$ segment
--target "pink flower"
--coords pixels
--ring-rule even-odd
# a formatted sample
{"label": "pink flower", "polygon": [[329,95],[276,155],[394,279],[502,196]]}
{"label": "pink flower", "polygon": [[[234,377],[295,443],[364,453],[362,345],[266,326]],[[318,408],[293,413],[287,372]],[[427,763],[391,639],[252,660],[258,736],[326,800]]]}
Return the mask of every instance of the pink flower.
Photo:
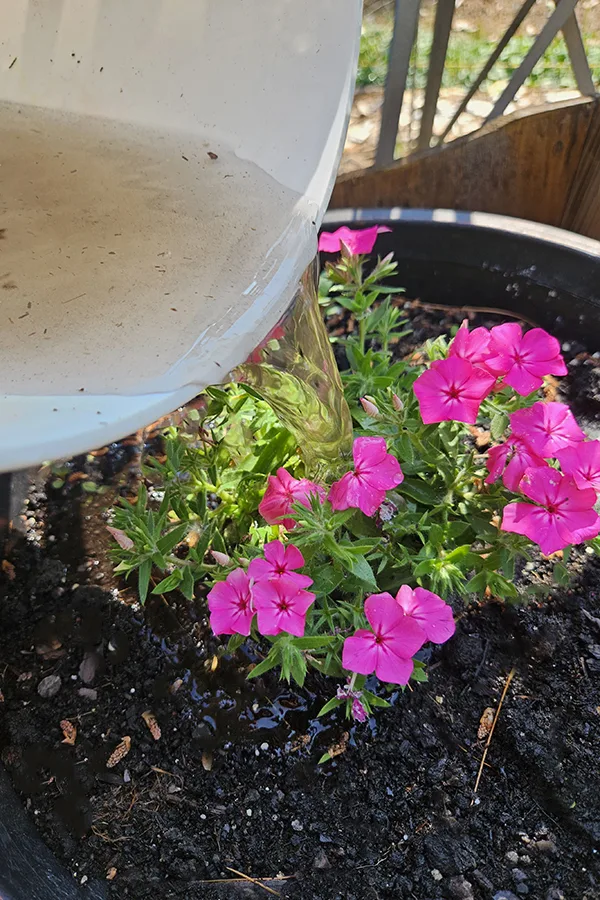
{"label": "pink flower", "polygon": [[466,360],[475,366],[479,366],[485,369],[485,363],[489,355],[490,333],[488,329],[483,327],[479,327],[470,331],[465,320],[458,331],[451,344],[449,350],[449,356],[456,356]]}
{"label": "pink flower", "polygon": [[560,450],[584,440],[585,435],[578,425],[571,411],[567,405],[559,402],[546,402],[538,401],[533,406],[517,411],[510,416],[510,423],[514,436],[522,439],[538,457],[551,458]]}
{"label": "pink flower", "polygon": [[343,647],[342,664],[345,669],[360,674],[368,675],[374,672],[381,681],[404,685],[408,683],[414,667],[412,657],[425,643],[426,637],[422,628],[412,616],[406,616],[396,600],[388,593],[369,596],[365,601],[364,609],[367,619],[373,630],[361,629],[357,630],[354,635],[346,639]]}
{"label": "pink flower", "polygon": [[593,488],[596,492],[600,492],[600,441],[585,441],[564,449],[557,453],[558,460],[564,473],[573,477],[575,483],[580,489]]}
{"label": "pink flower", "polygon": [[282,524],[288,529],[292,529],[296,524],[294,519],[290,517],[293,504],[297,502],[310,508],[310,494],[317,494],[323,503],[325,496],[325,492],[320,486],[306,479],[296,479],[284,468],[278,468],[276,476],[269,476],[267,489],[258,509],[260,513],[268,524]]}
{"label": "pink flower", "polygon": [[486,484],[495,483],[502,475],[502,480],[506,488],[517,493],[522,478],[527,468],[534,467],[540,468],[548,465],[543,459],[539,457],[519,438],[511,437],[504,443],[491,448],[488,455],[487,465],[490,474],[485,480]]}
{"label": "pink flower", "polygon": [[225,580],[214,585],[207,597],[210,614],[210,625],[214,634],[237,634],[249,635],[254,612],[252,605],[251,581],[244,569],[238,568],[229,574]]}
{"label": "pink flower", "polygon": [[521,502],[512,503],[505,507],[501,528],[505,531],[525,535],[538,544],[543,553],[548,555],[571,544],[576,544],[597,536],[600,531],[600,518],[593,509],[597,494],[591,489],[580,490],[571,477],[563,475],[551,467],[527,469],[521,483],[521,491],[538,505]]}
{"label": "pink flower", "polygon": [[398,486],[402,482],[404,477],[397,459],[387,452],[385,439],[380,437],[361,437],[354,440],[353,448],[354,471],[346,473],[341,479],[333,484],[330,490],[329,499],[334,510],[345,510],[351,508],[358,508],[369,517],[375,513],[385,498],[386,491]]}
{"label": "pink flower", "polygon": [[342,242],[351,255],[370,254],[375,244],[378,234],[392,231],[389,227],[376,225],[362,229],[353,230],[344,225],[333,232],[322,232],[319,238],[318,247],[319,251],[334,253],[342,250]]}
{"label": "pink flower", "polygon": [[540,388],[543,383],[543,376],[548,374],[561,375],[568,373],[560,351],[559,341],[541,328],[534,328],[524,334],[519,323],[507,323],[491,328],[491,338],[486,366],[498,375],[504,375],[504,382],[512,387],[520,394],[525,396]]}
{"label": "pink flower", "polygon": [[455,624],[451,607],[439,596],[425,589],[418,587],[413,590],[408,585],[402,585],[396,596],[396,601],[406,616],[410,616],[422,629],[427,640],[437,644],[443,643],[451,638],[455,631]]}
{"label": "pink flower", "polygon": [[284,632],[300,637],[304,635],[306,615],[308,609],[315,599],[315,594],[302,589],[296,581],[297,576],[282,575],[278,579],[267,581],[261,581],[255,584],[253,590],[254,603],[257,613],[259,631],[265,635],[274,635]]}
{"label": "pink flower", "polygon": [[414,391],[418,399],[423,423],[429,424],[445,421],[458,421],[470,424],[475,424],[480,405],[485,396],[490,392],[495,382],[495,377],[481,369],[475,367],[468,361],[457,356],[451,356],[446,359],[433,362],[430,368],[419,376],[414,385]]}
{"label": "pink flower", "polygon": [[294,572],[294,570],[302,567],[305,563],[303,556],[298,548],[290,544],[284,545],[279,539],[264,545],[264,559],[253,559],[249,566],[248,573],[255,582],[279,578],[283,576],[291,576],[300,589],[308,587],[314,582],[310,577]]}

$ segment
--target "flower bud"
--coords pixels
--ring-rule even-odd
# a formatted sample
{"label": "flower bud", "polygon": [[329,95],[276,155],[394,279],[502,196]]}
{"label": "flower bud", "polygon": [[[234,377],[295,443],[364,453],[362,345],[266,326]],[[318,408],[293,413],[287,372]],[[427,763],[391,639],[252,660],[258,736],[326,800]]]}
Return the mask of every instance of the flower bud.
{"label": "flower bud", "polygon": [[226,566],[230,565],[232,561],[230,557],[226,554],[215,550],[211,550],[211,554],[215,560],[217,564],[222,566]]}
{"label": "flower bud", "polygon": [[366,398],[360,398],[360,402],[366,414],[374,418],[378,418],[380,415],[379,409],[373,402]]}
{"label": "flower bud", "polygon": [[392,402],[394,409],[399,412],[403,410],[404,406],[403,402],[400,397],[396,394],[392,392]]}

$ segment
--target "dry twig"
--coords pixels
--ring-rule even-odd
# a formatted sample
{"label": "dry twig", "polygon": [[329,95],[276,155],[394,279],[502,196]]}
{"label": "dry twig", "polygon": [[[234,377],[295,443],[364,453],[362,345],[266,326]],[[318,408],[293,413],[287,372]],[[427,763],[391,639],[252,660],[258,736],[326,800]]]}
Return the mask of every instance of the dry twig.
{"label": "dry twig", "polygon": [[[485,764],[486,758],[500,712],[510,684],[515,674],[515,669],[513,666],[507,677],[491,728],[488,735],[478,772],[473,794],[477,794],[478,789]],[[472,806],[476,798],[475,797],[470,801]]]}
{"label": "dry twig", "polygon": [[225,868],[229,871],[233,873],[241,878],[250,882],[259,887],[260,887],[269,893],[276,896],[281,896],[280,892],[274,890],[263,883],[261,881],[251,877],[231,867],[227,866]]}

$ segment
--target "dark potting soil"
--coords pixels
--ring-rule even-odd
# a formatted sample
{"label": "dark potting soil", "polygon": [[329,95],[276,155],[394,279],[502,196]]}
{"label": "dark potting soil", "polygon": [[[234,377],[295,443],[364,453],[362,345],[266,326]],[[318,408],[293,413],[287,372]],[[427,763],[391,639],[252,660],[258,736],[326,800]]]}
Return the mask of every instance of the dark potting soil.
{"label": "dark potting soil", "polygon": [[[521,609],[492,602],[454,607],[459,619],[454,640],[431,654],[428,683],[394,695],[392,708],[355,727],[334,714],[316,721],[316,713],[335,685],[312,677],[306,690],[293,690],[269,677],[246,683],[249,655],[217,659],[217,642],[208,634],[202,601],[153,597],[143,611],[135,604],[135,590],[112,576],[104,521],[115,492],[129,488],[125,475],[103,495],[85,493],[80,480],[110,483],[115,470],[134,462],[135,447],[119,444],[101,456],[75,461],[65,488],[37,487],[31,493],[23,535],[8,551],[0,576],[0,751],[4,765],[43,838],[79,882],[103,881],[108,897],[224,900],[275,895],[302,900],[434,900],[515,900],[595,900],[600,897],[600,871],[596,849],[600,840],[600,560],[580,549],[572,555],[573,584]],[[590,431],[600,404],[600,361],[571,346],[567,396]],[[405,353],[429,336],[449,330],[462,317],[411,307],[413,334],[398,351]],[[485,708],[496,708],[511,669],[516,669],[498,718],[477,794],[473,790],[485,743],[476,736]],[[549,585],[550,563],[539,558],[524,576]],[[130,750],[110,769],[105,763],[126,737]],[[151,712],[162,732],[156,741],[141,714]],[[63,742],[66,722],[77,728],[74,746]],[[331,763],[316,765],[329,746],[340,752]],[[237,873],[263,880],[257,886]]]}

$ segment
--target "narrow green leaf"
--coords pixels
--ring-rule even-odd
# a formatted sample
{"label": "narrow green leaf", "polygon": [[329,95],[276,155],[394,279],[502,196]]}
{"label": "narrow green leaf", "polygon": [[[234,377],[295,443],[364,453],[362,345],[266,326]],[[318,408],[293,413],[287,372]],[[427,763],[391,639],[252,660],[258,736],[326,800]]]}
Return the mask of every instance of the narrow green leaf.
{"label": "narrow green leaf", "polygon": [[180,589],[184,596],[190,601],[194,600],[194,576],[190,566],[184,568],[183,576],[180,587]]}
{"label": "narrow green leaf", "polygon": [[139,566],[138,581],[138,591],[140,601],[143,605],[146,601],[152,567],[152,559],[147,559]]}
{"label": "narrow green leaf", "polygon": [[179,569],[174,569],[176,570],[157,584],[152,591],[152,594],[163,594],[176,589],[180,584],[183,578],[183,572]]}
{"label": "narrow green leaf", "polygon": [[333,697],[323,706],[317,714],[317,718],[325,715],[334,709],[337,708],[347,701],[346,700],[338,699],[337,697]]}
{"label": "narrow green leaf", "polygon": [[168,554],[176,546],[181,542],[189,530],[189,526],[187,522],[182,522],[157,541],[157,548],[161,554]]}
{"label": "narrow green leaf", "polygon": [[276,666],[280,660],[280,651],[277,644],[272,647],[272,648],[267,657],[251,670],[247,677],[250,679],[258,677]]}

